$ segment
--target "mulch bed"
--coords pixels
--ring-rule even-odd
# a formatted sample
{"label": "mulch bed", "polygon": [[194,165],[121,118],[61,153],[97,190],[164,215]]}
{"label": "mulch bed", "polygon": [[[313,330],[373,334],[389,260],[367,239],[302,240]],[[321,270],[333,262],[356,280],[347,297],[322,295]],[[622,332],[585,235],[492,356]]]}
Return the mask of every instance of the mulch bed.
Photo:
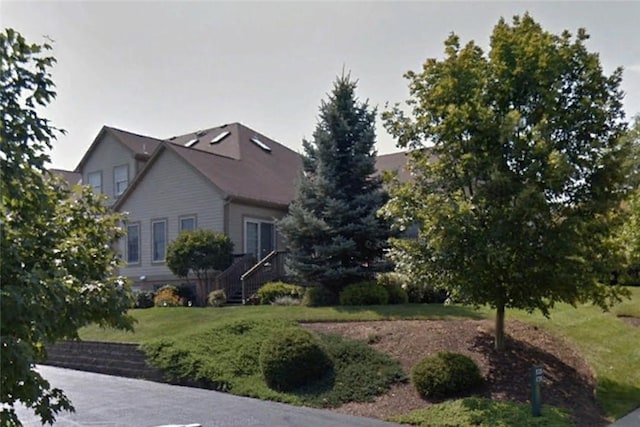
{"label": "mulch bed", "polygon": [[[532,325],[517,321],[507,321],[506,326],[506,349],[502,352],[494,351],[492,323],[486,320],[456,320],[438,321],[399,320],[389,321],[330,323],[308,323],[303,325],[308,329],[323,333],[333,333],[368,342],[375,348],[390,355],[401,363],[404,370],[409,374],[413,366],[423,357],[439,351],[452,351],[466,354],[477,363],[485,379],[485,384],[476,394],[493,399],[528,402],[530,398],[530,368],[535,365],[543,365],[545,377],[542,387],[542,402],[570,409],[577,426],[607,426],[607,421],[595,398],[595,383],[594,374],[584,359],[565,342]],[[438,401],[422,399],[410,383],[393,386],[388,393],[369,403],[348,403],[334,410],[342,413],[382,419],[432,405]]]}

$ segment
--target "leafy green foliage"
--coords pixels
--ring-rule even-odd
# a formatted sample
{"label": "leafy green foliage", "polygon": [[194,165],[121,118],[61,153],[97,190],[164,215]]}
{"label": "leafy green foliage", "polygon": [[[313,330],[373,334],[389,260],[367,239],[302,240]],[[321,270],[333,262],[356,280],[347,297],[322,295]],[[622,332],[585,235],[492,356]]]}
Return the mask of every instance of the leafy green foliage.
{"label": "leafy green foliage", "polygon": [[286,296],[298,299],[302,299],[304,292],[304,288],[302,287],[278,281],[279,282],[269,282],[262,286],[257,292],[257,296],[260,301],[260,304],[272,304],[277,298]]}
{"label": "leafy green foliage", "polygon": [[530,404],[501,401],[496,401],[483,398],[470,397],[462,399],[447,401],[424,409],[420,409],[407,414],[391,417],[390,421],[406,424],[428,427],[509,427],[513,426],[524,427],[569,427],[573,426],[570,415],[566,410],[551,406],[543,405],[540,417],[532,417]]}
{"label": "leafy green foliage", "polygon": [[582,28],[574,39],[568,31],[556,36],[542,29],[529,15],[514,18],[511,26],[501,19],[492,32],[490,50],[486,55],[473,41],[462,47],[456,34],[446,39],[444,60],[427,59],[421,72],[408,72],[412,118],[397,107],[384,115],[388,131],[398,138],[400,147],[410,147],[409,167],[416,178],[409,183],[392,185],[391,198],[383,212],[400,229],[418,226],[417,238],[393,241],[393,258],[400,269],[451,291],[459,300],[496,308],[496,348],[504,346],[504,315],[506,307],[539,310],[547,316],[554,304],[563,301],[572,304],[590,300],[605,310],[627,294],[623,289],[604,285],[620,262],[620,249],[610,234],[625,217],[619,206],[626,193],[628,142],[622,137],[626,131],[620,93],[621,69],[615,70],[611,76],[604,76],[597,54],[588,52],[585,43],[588,37]]}
{"label": "leafy green foliage", "polygon": [[46,359],[44,346],[59,340],[77,338],[78,329],[91,323],[132,330],[133,320],[124,313],[134,304],[127,280],[117,276],[118,259],[110,247],[123,235],[119,225],[121,217],[108,211],[100,199],[87,188],[74,188],[73,196],[64,183],[46,170],[45,165],[49,160],[47,152],[52,146],[58,130],[37,114],[56,97],[49,70],[56,60],[47,54],[50,45],[28,44],[20,34],[7,28],[0,35],[0,107],[2,111],[2,124],[0,128],[0,222],[2,229],[0,240],[0,325],[0,358],[2,368],[0,372],[0,425],[21,425],[13,408],[17,401],[34,410],[44,423],[52,423],[59,412],[73,408],[61,389],[53,388],[35,369],[35,364]]}
{"label": "leafy green foliage", "polygon": [[134,308],[144,309],[145,308],[150,308],[154,306],[155,293],[151,291],[137,291],[133,293],[134,301]]}
{"label": "leafy green foliage", "polygon": [[627,220],[622,223],[614,240],[623,247],[623,263],[617,271],[617,278],[621,284],[640,286],[640,115],[636,116],[632,127],[625,136],[626,140],[631,146],[630,154],[627,158],[627,163],[629,171],[628,182],[628,187],[631,192],[628,197],[621,206],[629,213]]}
{"label": "leafy green foliage", "polygon": [[462,354],[449,352],[440,352],[434,355],[428,356],[419,361],[414,367],[412,371],[412,380],[416,389],[421,396],[426,398],[450,396],[462,392],[466,392],[482,383],[482,377],[479,369],[475,362],[467,356]]}
{"label": "leafy green foliage", "polygon": [[223,306],[226,302],[227,301],[227,297],[224,290],[220,289],[219,290],[215,290],[209,293],[208,298],[208,304],[211,306],[215,307],[219,307]]}
{"label": "leafy green foliage", "polygon": [[401,274],[390,272],[386,273],[381,273],[376,276],[376,282],[385,288],[388,294],[388,304],[405,304],[409,302],[409,297],[407,291],[404,289],[405,283]]}
{"label": "leafy green foliage", "polygon": [[339,301],[337,295],[332,291],[327,288],[320,286],[313,287],[308,287],[304,294],[303,301],[303,305],[309,307],[324,307],[328,306],[337,305]]}
{"label": "leafy green foliage", "polygon": [[288,266],[291,274],[303,284],[320,284],[337,294],[345,285],[363,280],[371,279],[380,265],[390,232],[387,223],[376,215],[385,202],[386,197],[379,177],[374,177],[376,160],[375,143],[375,112],[370,109],[367,103],[360,103],[355,96],[356,83],[351,81],[349,76],[341,76],[335,83],[328,100],[320,105],[319,120],[311,141],[304,141],[303,173],[299,182],[295,199],[290,206],[289,215],[277,224],[289,249]]}
{"label": "leafy green foliage", "polygon": [[173,241],[167,246],[167,266],[176,276],[188,278],[191,272],[198,278],[197,287],[198,302],[203,306],[211,271],[223,271],[233,263],[233,244],[228,236],[211,230],[199,229],[192,231],[184,231]]}
{"label": "leafy green foliage", "polygon": [[[316,407],[333,407],[351,401],[370,401],[376,396],[385,392],[392,385],[407,378],[398,363],[362,343],[348,340],[335,336],[319,335],[320,344],[334,364],[333,370],[320,380],[290,392],[280,392],[270,389],[265,383],[260,366],[261,349],[268,337],[296,327],[291,321],[274,320],[273,316],[229,321],[224,319],[235,311],[225,308],[207,311],[221,314],[220,318],[199,332],[189,335],[178,333],[169,338],[161,338],[147,341],[141,347],[153,365],[163,369],[169,379],[181,383],[198,380],[199,385],[226,391],[235,394]],[[260,306],[247,308],[273,312],[278,307]],[[195,310],[182,309],[193,314]],[[159,313],[163,310],[151,310]]]}
{"label": "leafy green foliage", "polygon": [[339,295],[340,304],[356,306],[361,305],[384,305],[388,303],[389,299],[387,288],[375,281],[367,281],[352,284],[345,287]]}
{"label": "leafy green foliage", "polygon": [[313,382],[330,373],[333,363],[314,336],[308,331],[297,328],[292,328],[282,331],[278,331],[270,336],[262,345],[260,355],[260,367],[265,381],[270,388],[280,391],[288,391]]}

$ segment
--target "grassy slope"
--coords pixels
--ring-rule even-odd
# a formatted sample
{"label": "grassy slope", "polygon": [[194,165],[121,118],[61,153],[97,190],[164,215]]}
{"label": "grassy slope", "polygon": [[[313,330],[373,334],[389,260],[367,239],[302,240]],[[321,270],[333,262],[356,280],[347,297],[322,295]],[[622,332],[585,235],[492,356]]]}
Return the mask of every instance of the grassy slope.
{"label": "grassy slope", "polygon": [[[632,301],[626,301],[616,307],[609,313],[603,313],[597,308],[587,305],[576,309],[567,305],[558,305],[552,312],[551,319],[514,310],[507,312],[507,317],[524,320],[543,327],[568,340],[585,356],[595,371],[598,379],[597,393],[598,400],[609,417],[618,418],[640,405],[640,328],[631,326],[618,319],[615,315],[631,315],[640,317],[640,288],[632,288]],[[96,327],[84,328],[81,332],[81,339],[128,342],[141,342],[160,337],[181,336],[186,330],[190,333],[204,332],[219,320],[248,319],[279,319],[297,321],[340,321],[402,319],[480,318],[494,315],[487,309],[475,310],[465,307],[446,307],[435,305],[405,305],[357,308],[344,307],[316,308],[263,306],[251,307],[228,307],[215,309],[159,308],[131,311],[138,321],[135,334],[100,329]]]}

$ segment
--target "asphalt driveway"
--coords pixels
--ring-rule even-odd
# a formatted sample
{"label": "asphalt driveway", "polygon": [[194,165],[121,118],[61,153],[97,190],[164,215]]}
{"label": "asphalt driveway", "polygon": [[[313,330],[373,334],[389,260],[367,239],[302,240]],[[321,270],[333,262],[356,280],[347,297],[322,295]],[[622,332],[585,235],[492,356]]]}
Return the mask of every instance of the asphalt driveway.
{"label": "asphalt driveway", "polygon": [[[277,427],[311,427],[315,426],[352,427],[389,427],[398,425],[372,419],[351,416],[315,409],[298,407],[253,399],[207,390],[172,385],[45,366],[38,366],[38,370],[55,387],[63,388],[75,407],[77,412],[59,414],[55,426],[125,427],[198,424],[204,427],[243,427],[254,426]],[[42,426],[36,416],[23,407],[17,411],[23,424],[28,427]]]}

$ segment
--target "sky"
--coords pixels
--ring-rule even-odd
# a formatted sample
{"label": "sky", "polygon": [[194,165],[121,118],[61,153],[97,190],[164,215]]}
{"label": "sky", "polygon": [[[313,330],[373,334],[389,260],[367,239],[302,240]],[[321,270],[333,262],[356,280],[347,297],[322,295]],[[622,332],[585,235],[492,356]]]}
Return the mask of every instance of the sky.
{"label": "sky", "polygon": [[[407,70],[419,70],[426,59],[443,57],[443,42],[452,31],[460,36],[462,43],[473,40],[486,50],[492,29],[501,16],[508,20],[527,11],[547,30],[557,34],[566,29],[574,34],[583,26],[591,36],[586,47],[599,54],[605,73],[610,74],[618,66],[624,67],[622,88],[626,93],[624,107],[628,118],[640,112],[640,1],[565,2],[396,2],[228,2],[206,1],[191,2],[55,1],[37,2],[0,0],[0,27],[18,29],[30,43],[43,43],[46,35],[55,41],[53,55],[58,59],[52,73],[59,96],[42,114],[68,133],[58,138],[50,155],[53,168],[74,169],[104,124],[161,139],[237,121],[301,153],[303,138],[310,139],[316,126],[320,102],[326,98],[337,76],[345,69],[358,81],[357,96],[382,112],[389,105],[408,99],[408,82],[403,76]],[[379,155],[399,151],[378,118],[376,147]]]}

